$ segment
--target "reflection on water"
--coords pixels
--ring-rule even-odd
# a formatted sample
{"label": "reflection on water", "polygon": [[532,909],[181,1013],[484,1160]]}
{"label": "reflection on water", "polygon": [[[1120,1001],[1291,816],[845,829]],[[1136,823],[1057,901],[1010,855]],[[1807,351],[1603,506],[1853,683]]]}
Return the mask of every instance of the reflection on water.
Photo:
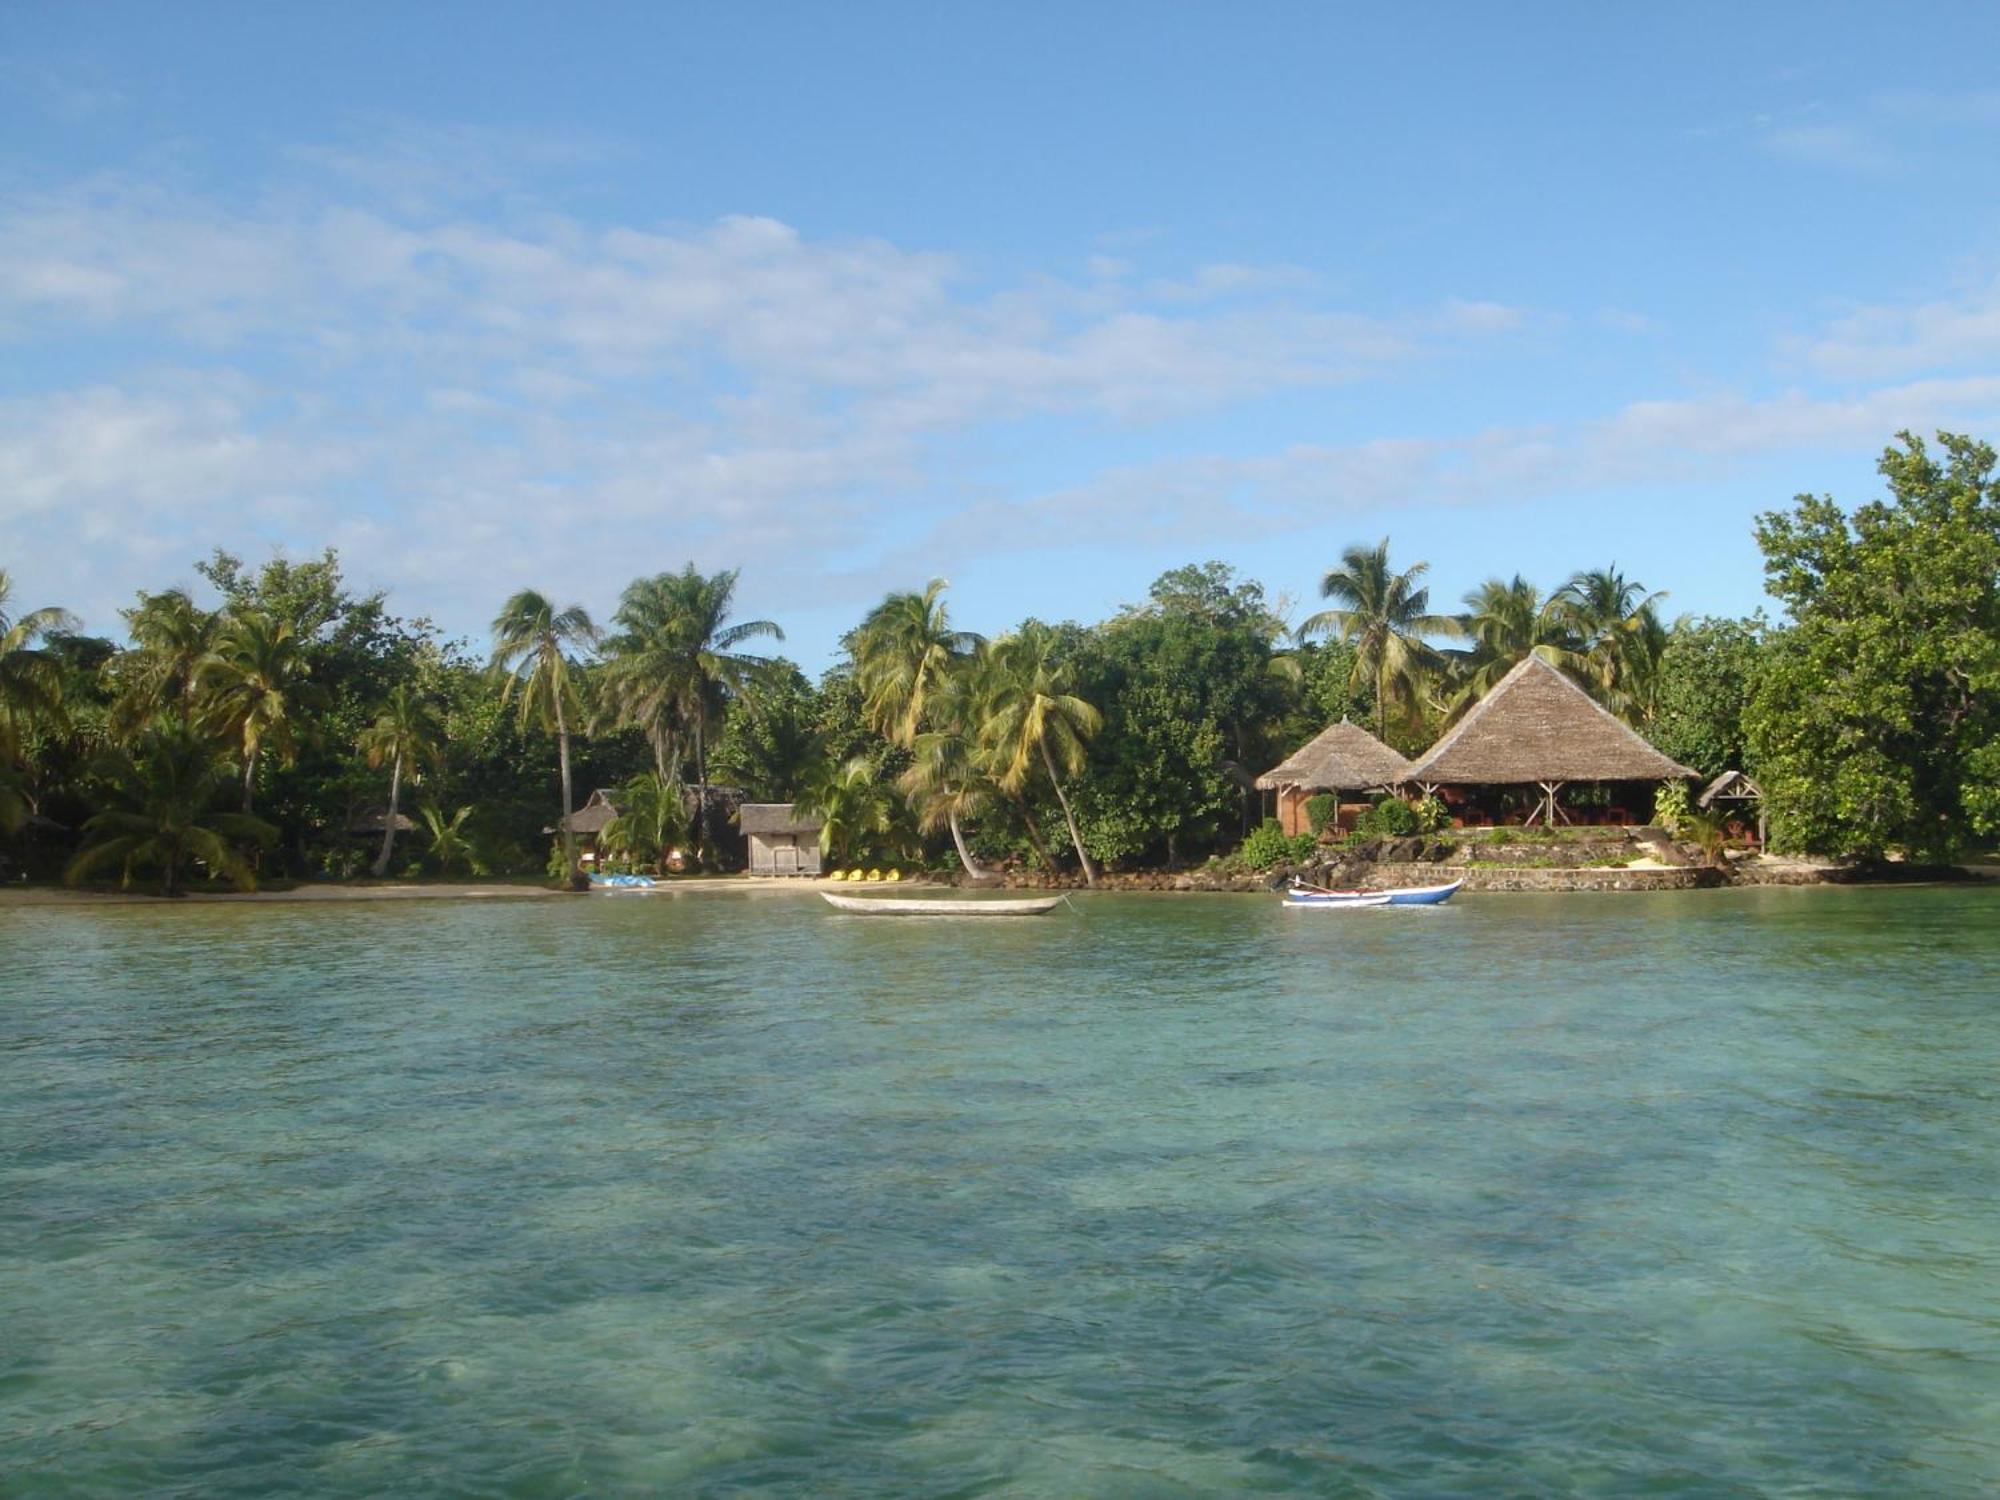
{"label": "reflection on water", "polygon": [[940,926],[837,918],[805,893],[701,893],[552,903],[0,910],[0,1459],[9,1495],[725,1494],[1706,1493],[1972,1494],[2000,1489],[2000,894],[1913,890],[1466,898],[1441,910],[1287,913],[1263,898],[1094,897],[1046,919]]}

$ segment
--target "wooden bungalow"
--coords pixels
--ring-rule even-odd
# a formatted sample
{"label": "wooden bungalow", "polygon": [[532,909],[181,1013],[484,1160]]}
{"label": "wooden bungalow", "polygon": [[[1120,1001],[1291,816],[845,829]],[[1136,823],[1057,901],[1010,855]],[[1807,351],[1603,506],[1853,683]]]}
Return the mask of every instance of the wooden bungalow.
{"label": "wooden bungalow", "polygon": [[819,875],[822,866],[820,842],[821,822],[794,817],[793,804],[761,804],[745,802],[738,807],[739,824],[748,841],[748,873],[754,876]]}
{"label": "wooden bungalow", "polygon": [[1305,803],[1323,792],[1343,798],[1337,805],[1335,826],[1343,830],[1351,828],[1356,817],[1369,806],[1362,794],[1387,789],[1405,780],[1411,763],[1360,726],[1343,719],[1322,732],[1274,769],[1255,779],[1257,790],[1276,792],[1276,816],[1287,836],[1311,831]]}
{"label": "wooden bungalow", "polygon": [[[1440,794],[1463,823],[1493,820],[1496,797],[1512,792],[1528,823],[1585,822],[1623,823],[1650,819],[1653,794],[1661,782],[1694,779],[1698,773],[1662,754],[1554,666],[1532,655],[1512,670],[1404,774],[1404,785],[1420,794]],[[1597,806],[1565,808],[1559,796],[1565,787],[1580,783],[1603,788]],[[1504,805],[1496,810],[1501,820],[1508,818]]]}

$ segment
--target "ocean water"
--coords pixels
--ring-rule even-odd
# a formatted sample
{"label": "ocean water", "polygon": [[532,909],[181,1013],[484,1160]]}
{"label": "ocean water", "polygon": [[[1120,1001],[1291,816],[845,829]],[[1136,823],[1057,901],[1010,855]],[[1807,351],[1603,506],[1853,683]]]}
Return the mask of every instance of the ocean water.
{"label": "ocean water", "polygon": [[8,1496],[410,1496],[1979,1495],[2000,1492],[2000,891],[1911,889],[1464,897],[1440,910],[1291,913],[1260,897],[1087,897],[1042,920],[909,924],[835,915],[805,891],[598,896],[556,902],[0,908],[0,1492]]}

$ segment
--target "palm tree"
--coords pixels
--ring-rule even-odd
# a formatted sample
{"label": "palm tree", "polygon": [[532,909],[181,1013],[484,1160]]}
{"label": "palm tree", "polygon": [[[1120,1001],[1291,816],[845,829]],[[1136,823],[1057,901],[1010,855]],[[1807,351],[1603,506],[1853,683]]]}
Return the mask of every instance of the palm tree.
{"label": "palm tree", "polygon": [[950,629],[948,610],[942,598],[947,581],[934,578],[922,592],[891,593],[870,613],[856,633],[852,647],[863,697],[863,713],[874,728],[895,744],[910,748],[923,724],[933,696],[943,691],[948,679],[983,642],[977,634]]}
{"label": "palm tree", "polygon": [[942,596],[947,584],[934,578],[922,593],[889,594],[867,617],[850,642],[867,721],[894,744],[913,751],[916,759],[902,778],[926,828],[948,827],[963,867],[975,878],[983,873],[971,857],[961,823],[985,801],[962,716],[971,695],[965,691],[965,672],[983,642],[977,634],[952,630]]}
{"label": "palm tree", "polygon": [[202,664],[216,647],[218,616],[197,606],[184,590],[172,589],[155,594],[140,593],[138,605],[121,612],[134,647],[110,661],[107,674],[116,695],[112,712],[113,731],[129,737],[162,712],[172,711],[180,723],[189,724],[197,702]]}
{"label": "palm tree", "polygon": [[1517,574],[1510,580],[1491,578],[1463,597],[1468,613],[1461,618],[1462,633],[1474,643],[1468,651],[1446,653],[1459,665],[1459,692],[1447,711],[1453,719],[1479,700],[1524,659],[1533,654],[1565,670],[1576,671],[1580,661],[1568,616],[1559,599],[1543,597],[1536,586]]}
{"label": "palm tree", "polygon": [[1063,787],[1059,766],[1071,776],[1081,771],[1086,759],[1086,743],[1102,725],[1100,711],[1072,693],[1073,675],[1067,663],[1056,660],[1057,637],[1049,627],[1033,621],[992,647],[995,669],[979,735],[995,752],[996,781],[1003,790],[1019,796],[1040,764],[1061,807],[1087,883],[1094,886],[1097,874]]}
{"label": "palm tree", "polygon": [[470,805],[460,806],[448,818],[436,804],[426,804],[419,808],[419,815],[429,839],[428,853],[437,861],[440,871],[448,873],[453,863],[464,862],[474,874],[486,874],[485,869],[473,843],[463,827],[475,809]]}
{"label": "palm tree", "polygon": [[568,653],[582,653],[595,645],[599,635],[586,610],[575,604],[559,611],[543,594],[524,589],[509,598],[492,626],[494,646],[489,669],[502,678],[502,704],[519,690],[519,724],[524,728],[535,722],[558,739],[565,863],[573,887],[580,878],[571,814],[573,805],[568,726],[580,707],[575,664]]}
{"label": "palm tree", "polygon": [[821,822],[820,843],[822,854],[830,860],[862,860],[893,846],[907,825],[901,825],[898,801],[880,781],[866,756],[856,755],[840,765],[823,761],[808,777],[793,802],[794,817]]}
{"label": "palm tree", "polygon": [[771,666],[770,660],[738,649],[759,636],[783,641],[783,630],[769,619],[728,624],[738,573],[733,570],[703,576],[691,562],[680,572],[639,579],[626,589],[613,620],[622,630],[613,640],[607,670],[607,698],[616,722],[645,731],[654,748],[657,774],[671,780],[668,751],[675,728],[692,743],[697,777],[696,841],[706,850],[708,801],[707,754],[709,731],[733,698],[754,707],[756,685]]}
{"label": "palm tree", "polygon": [[1377,737],[1386,738],[1388,711],[1391,700],[1410,708],[1419,700],[1424,673],[1437,669],[1439,654],[1422,639],[1426,635],[1457,636],[1463,628],[1453,617],[1429,614],[1428,589],[1420,585],[1429,565],[1420,561],[1401,573],[1391,570],[1388,558],[1389,539],[1385,538],[1375,547],[1351,546],[1342,554],[1341,565],[1324,575],[1320,593],[1340,605],[1309,617],[1298,629],[1299,637],[1330,630],[1356,651],[1352,685],[1372,684],[1377,698]]}
{"label": "palm tree", "polygon": [[1632,719],[1634,704],[1647,693],[1636,678],[1646,670],[1648,646],[1663,645],[1664,630],[1655,607],[1665,592],[1647,593],[1642,583],[1627,579],[1614,563],[1608,568],[1576,572],[1556,593],[1555,598],[1579,644],[1581,674],[1606,705]]}
{"label": "palm tree", "polygon": [[260,611],[248,610],[224,617],[213,649],[200,662],[196,675],[205,699],[204,715],[211,727],[240,748],[242,771],[242,812],[253,813],[255,780],[260,762],[268,752],[287,765],[296,759],[299,744],[295,711],[303,706],[304,687],[311,668],[292,624]]}
{"label": "palm tree", "polygon": [[606,853],[620,855],[644,863],[663,864],[669,851],[680,837],[685,825],[685,811],[679,786],[656,774],[635,776],[620,790],[616,815],[599,832],[598,847]]}
{"label": "palm tree", "polygon": [[372,872],[377,879],[384,877],[390,864],[399,811],[400,788],[406,767],[415,781],[424,766],[437,764],[444,730],[432,702],[403,683],[393,688],[373,723],[360,734],[358,744],[371,768],[379,768],[386,760],[391,766],[390,791],[381,847]]}
{"label": "palm tree", "polygon": [[104,776],[114,805],[97,813],[83,824],[88,842],[67,868],[66,879],[73,883],[114,862],[122,868],[122,883],[129,885],[134,868],[153,864],[162,870],[164,893],[180,895],[182,870],[195,860],[247,890],[255,887],[254,871],[235,845],[248,842],[267,847],[277,837],[275,828],[249,815],[216,810],[232,780],[211,740],[193,729],[172,724],[145,733],[132,753],[115,755],[104,764]]}
{"label": "palm tree", "polygon": [[62,679],[60,665],[52,654],[36,644],[55,632],[75,629],[77,622],[67,612],[54,608],[37,609],[15,618],[6,612],[12,589],[10,575],[0,569],[0,767],[17,760],[29,731],[58,719],[62,709]]}

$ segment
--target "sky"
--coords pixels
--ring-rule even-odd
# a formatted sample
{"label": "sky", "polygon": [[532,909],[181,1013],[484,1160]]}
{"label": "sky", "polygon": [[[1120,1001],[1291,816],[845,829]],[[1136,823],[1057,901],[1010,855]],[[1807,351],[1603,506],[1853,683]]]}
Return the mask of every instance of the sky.
{"label": "sky", "polygon": [[1435,605],[1516,571],[1544,585],[1614,561],[1680,612],[1744,614],[1764,603],[1753,518],[1808,491],[1855,503],[1881,492],[1873,463],[1899,428],[2000,434],[2000,11],[1977,5],[758,4],[682,6],[0,4],[0,557],[19,609],[62,604],[108,635],[136,590],[198,584],[192,564],[220,545],[253,562],[338,548],[351,581],[478,643],[505,596],[529,586],[608,618],[630,578],[683,565],[740,569],[738,615],[778,620],[790,655],[815,671],[882,593],[946,577],[956,624],[994,634],[1023,618],[1101,620],[1178,564],[1221,558],[1302,619],[1344,547],[1389,536],[1395,563],[1428,562]]}

